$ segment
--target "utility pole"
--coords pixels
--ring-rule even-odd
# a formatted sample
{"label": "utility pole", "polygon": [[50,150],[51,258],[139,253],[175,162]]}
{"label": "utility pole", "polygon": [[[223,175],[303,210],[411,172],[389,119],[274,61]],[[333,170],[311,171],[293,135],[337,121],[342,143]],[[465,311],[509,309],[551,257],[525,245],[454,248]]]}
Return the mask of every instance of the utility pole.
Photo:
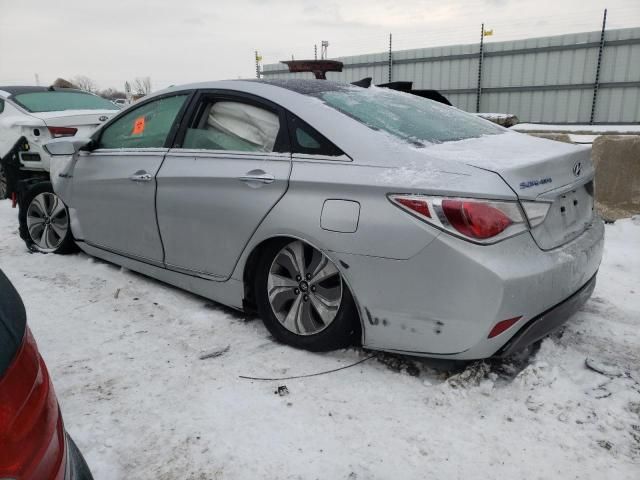
{"label": "utility pole", "polygon": [[317,60],[317,44],[314,44],[314,60]]}
{"label": "utility pole", "polygon": [[261,59],[262,58],[258,55],[258,51],[256,49],[255,54],[255,58],[256,74],[256,78],[260,79],[261,78],[260,71],[260,67],[259,63]]}
{"label": "utility pole", "polygon": [[605,33],[606,25],[607,9],[604,10],[600,41],[598,55],[596,71],[593,93],[592,104],[590,118],[590,125],[593,125],[595,118],[597,99],[598,92],[599,88],[599,79],[601,67],[603,52],[605,44]]}
{"label": "utility pole", "polygon": [[483,53],[484,26],[484,23],[482,23],[481,28],[480,46],[479,55],[479,62],[478,75],[477,88],[476,111],[477,113],[480,112],[480,102],[482,90],[482,75]]}
{"label": "utility pole", "polygon": [[392,59],[392,35],[390,32],[389,36],[389,40],[388,61],[388,83],[392,82],[392,66],[393,68]]}
{"label": "utility pole", "polygon": [[327,59],[328,55],[328,51],[327,51],[329,44],[329,42],[325,40],[324,39],[321,43],[321,59],[323,60]]}

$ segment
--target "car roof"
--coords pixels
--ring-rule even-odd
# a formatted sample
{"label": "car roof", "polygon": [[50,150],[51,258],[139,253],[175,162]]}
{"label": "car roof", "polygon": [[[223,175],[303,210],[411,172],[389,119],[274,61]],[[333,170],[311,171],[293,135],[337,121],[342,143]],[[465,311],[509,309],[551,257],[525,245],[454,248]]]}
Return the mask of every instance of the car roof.
{"label": "car roof", "polygon": [[276,87],[300,94],[307,95],[329,91],[345,90],[351,88],[360,88],[350,84],[325,80],[307,79],[275,79],[271,80],[261,79],[234,79],[230,80],[222,80],[202,82],[180,85],[174,85],[160,91],[155,92],[148,97],[179,91],[201,89],[222,89],[244,91],[250,92],[258,90],[269,91],[259,87]]}

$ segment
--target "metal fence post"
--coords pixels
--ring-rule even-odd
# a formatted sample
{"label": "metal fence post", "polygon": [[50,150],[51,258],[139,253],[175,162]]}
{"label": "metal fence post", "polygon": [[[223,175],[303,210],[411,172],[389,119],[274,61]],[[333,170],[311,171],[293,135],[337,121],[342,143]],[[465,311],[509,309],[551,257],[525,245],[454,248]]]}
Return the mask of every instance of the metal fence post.
{"label": "metal fence post", "polygon": [[482,23],[481,28],[481,34],[479,56],[478,78],[477,85],[476,112],[480,112],[480,105],[482,89],[482,75],[483,53],[483,49],[484,27],[484,23]]}
{"label": "metal fence post", "polygon": [[392,82],[392,35],[390,32],[389,37],[389,42],[388,61],[388,83]]}
{"label": "metal fence post", "polygon": [[599,79],[601,67],[602,57],[605,44],[605,31],[606,25],[607,9],[605,9],[604,12],[598,55],[595,79],[593,91],[593,95],[592,102],[590,118],[590,125],[593,125],[595,118],[597,98],[599,87]]}

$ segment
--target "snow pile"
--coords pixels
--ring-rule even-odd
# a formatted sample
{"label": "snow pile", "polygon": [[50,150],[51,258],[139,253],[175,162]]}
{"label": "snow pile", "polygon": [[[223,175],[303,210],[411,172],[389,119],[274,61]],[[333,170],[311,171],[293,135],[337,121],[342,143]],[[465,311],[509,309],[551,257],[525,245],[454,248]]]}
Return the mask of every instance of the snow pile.
{"label": "snow pile", "polygon": [[29,323],[52,375],[67,427],[85,455],[97,479],[228,479],[325,478],[329,479],[526,478],[636,479],[640,470],[640,255],[640,218],[608,224],[605,257],[594,296],[562,331],[545,340],[537,353],[528,359],[461,364],[381,354],[352,368],[310,378],[266,382],[241,379],[240,375],[276,378],[318,372],[346,366],[366,358],[371,352],[348,350],[317,355],[274,344],[262,324],[197,297],[84,255],[60,256],[28,253],[17,235],[17,212],[5,201],[0,201],[0,265],[21,293],[29,314]]}

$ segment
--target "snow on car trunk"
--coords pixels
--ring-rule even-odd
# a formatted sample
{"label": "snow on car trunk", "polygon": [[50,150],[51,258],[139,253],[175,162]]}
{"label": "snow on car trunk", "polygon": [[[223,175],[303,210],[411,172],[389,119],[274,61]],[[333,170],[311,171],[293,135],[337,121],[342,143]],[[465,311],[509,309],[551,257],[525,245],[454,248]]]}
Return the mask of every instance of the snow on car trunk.
{"label": "snow on car trunk", "polygon": [[524,207],[531,221],[535,215],[545,215],[538,225],[537,221],[531,232],[538,245],[545,250],[551,249],[575,239],[590,225],[593,218],[593,179],[595,171],[590,156],[590,148],[538,138],[512,132],[506,132],[500,135],[490,135],[454,142],[448,142],[427,147],[424,152],[432,158],[453,160],[498,174],[517,195],[520,200],[539,202],[539,206],[530,209]]}

